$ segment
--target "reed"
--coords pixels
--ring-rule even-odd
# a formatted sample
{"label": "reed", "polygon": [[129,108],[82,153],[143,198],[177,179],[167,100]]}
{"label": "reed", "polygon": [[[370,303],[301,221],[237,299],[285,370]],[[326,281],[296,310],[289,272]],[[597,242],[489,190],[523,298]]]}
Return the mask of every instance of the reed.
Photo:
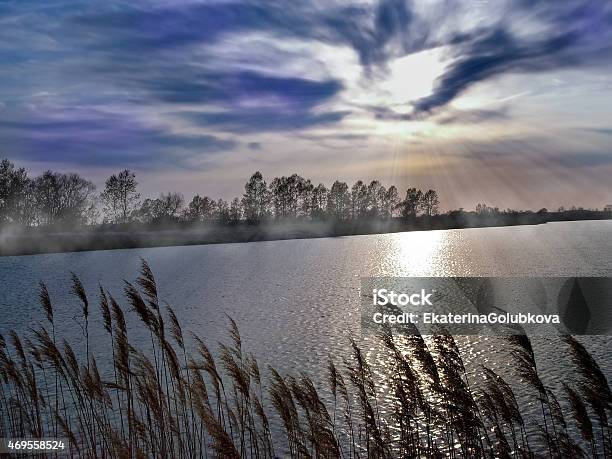
{"label": "reed", "polygon": [[[135,328],[126,326],[126,309],[101,286],[97,287],[100,319],[95,320],[90,298],[78,276],[73,274],[71,291],[79,301],[85,348],[58,337],[54,305],[46,285],[41,283],[39,296],[44,321],[23,337],[12,331],[0,338],[0,437],[64,436],[70,441],[70,457],[248,458],[303,457],[331,458],[458,457],[610,457],[610,432],[608,422],[611,406],[610,388],[601,368],[580,342],[571,337],[564,337],[579,379],[556,393],[539,375],[535,350],[526,335],[513,336],[507,339],[512,360],[510,380],[488,366],[466,364],[459,344],[443,330],[435,336],[395,336],[387,329],[376,340],[383,358],[372,362],[355,338],[350,340],[350,354],[340,361],[330,356],[325,374],[310,376],[303,373],[287,375],[271,367],[263,372],[254,356],[246,352],[237,324],[229,317],[228,340],[212,352],[202,337],[185,332],[174,309],[160,300],[156,281],[150,266],[143,260],[139,279],[124,288],[128,306],[146,334],[148,342],[134,341]],[[532,397],[541,409],[541,419],[535,418],[517,401],[517,391]],[[90,337],[97,323],[108,340],[108,352],[90,348]]]}

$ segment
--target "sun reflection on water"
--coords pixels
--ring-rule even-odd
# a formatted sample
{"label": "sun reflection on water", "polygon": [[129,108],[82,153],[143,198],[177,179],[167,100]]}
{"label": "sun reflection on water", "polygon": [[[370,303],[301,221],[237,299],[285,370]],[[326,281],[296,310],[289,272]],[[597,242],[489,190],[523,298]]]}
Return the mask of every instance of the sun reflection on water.
{"label": "sun reflection on water", "polygon": [[379,275],[396,276],[437,276],[446,275],[446,258],[445,249],[448,243],[446,233],[442,231],[424,231],[420,232],[409,232],[393,234],[381,241],[381,254]]}

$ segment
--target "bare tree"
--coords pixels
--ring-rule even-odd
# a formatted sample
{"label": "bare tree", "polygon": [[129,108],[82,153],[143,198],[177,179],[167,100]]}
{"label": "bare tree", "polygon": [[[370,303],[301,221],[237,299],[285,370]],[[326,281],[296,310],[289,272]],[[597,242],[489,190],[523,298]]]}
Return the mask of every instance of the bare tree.
{"label": "bare tree", "polygon": [[373,180],[367,187],[367,214],[371,217],[376,217],[382,213],[382,206],[384,198],[386,191],[385,187],[377,180]]}
{"label": "bare tree", "polygon": [[105,189],[101,194],[101,198],[105,205],[104,210],[107,215],[110,216],[111,220],[116,223],[125,223],[130,220],[139,200],[140,196],[137,192],[137,184],[134,173],[127,169],[122,171],[118,175],[113,174],[105,181]]}
{"label": "bare tree", "polygon": [[156,199],[145,199],[137,213],[138,217],[143,221],[149,223],[153,223],[162,221],[175,220],[178,218],[181,209],[183,205],[184,199],[182,194],[173,192],[162,194]]}
{"label": "bare tree", "polygon": [[406,218],[410,217],[414,217],[417,215],[423,194],[422,191],[415,188],[409,188],[406,193],[406,199],[401,203],[402,209],[402,216]]}
{"label": "bare tree", "polygon": [[39,224],[54,224],[58,223],[81,224],[93,222],[95,218],[95,185],[91,182],[74,173],[64,174],[50,171],[46,171],[43,175],[38,177],[33,181],[32,189],[36,211],[36,219]]}
{"label": "bare tree", "polygon": [[351,214],[352,218],[358,218],[363,216],[366,214],[368,205],[368,199],[367,185],[360,180],[358,180],[351,189]]}
{"label": "bare tree", "polygon": [[311,196],[313,189],[312,183],[297,174],[293,174],[288,177],[283,176],[279,178],[274,178],[269,187],[271,200],[274,210],[275,217],[278,219],[287,218],[294,218],[301,216],[309,215],[311,203]]}
{"label": "bare tree", "polygon": [[478,203],[475,209],[476,213],[481,214],[498,214],[499,212],[499,208],[495,207],[490,207],[484,203]]}
{"label": "bare tree", "polygon": [[230,205],[229,213],[230,215],[230,222],[234,223],[239,222],[242,218],[242,209],[240,201],[240,199],[236,197],[232,201]]}
{"label": "bare tree", "polygon": [[348,190],[348,185],[343,182],[335,181],[332,186],[329,193],[327,203],[328,214],[333,217],[339,219],[345,219],[350,217],[350,203],[351,199]]}
{"label": "bare tree", "polygon": [[184,217],[190,221],[207,221],[212,220],[215,216],[215,201],[206,196],[202,197],[198,195],[195,195],[185,211]]}
{"label": "bare tree", "polygon": [[249,222],[258,222],[265,218],[269,212],[270,195],[265,181],[260,171],[256,171],[251,177],[245,186],[245,192],[242,199],[243,206],[245,217]]}
{"label": "bare tree", "polygon": [[438,212],[439,200],[437,192],[434,190],[430,189],[422,195],[420,206],[424,214],[428,216],[436,215]]}
{"label": "bare tree", "polygon": [[13,163],[7,159],[3,159],[0,163],[0,223],[5,222],[13,222],[23,224],[27,224],[31,223],[31,213],[27,211],[31,208],[28,204],[30,181],[24,168],[15,168]]}
{"label": "bare tree", "polygon": [[382,213],[383,217],[388,218],[393,217],[396,211],[400,205],[400,200],[398,192],[396,187],[392,185],[385,193],[384,197],[382,201]]}
{"label": "bare tree", "polygon": [[216,220],[222,223],[228,223],[230,220],[230,208],[228,202],[220,198],[215,204],[215,216]]}
{"label": "bare tree", "polygon": [[[126,169],[106,179],[104,190],[99,196],[104,205],[105,219],[118,223],[127,222],[134,218],[143,222],[157,222],[168,220],[206,221],[211,220],[227,223],[234,223],[243,219],[252,223],[258,223],[272,215],[278,218],[302,218],[319,219],[328,217],[341,220],[365,218],[392,218],[400,212],[403,217],[416,217],[420,213],[429,216],[438,214],[439,199],[437,192],[431,189],[424,193],[416,188],[408,188],[405,199],[401,202],[395,185],[387,189],[376,179],[367,184],[359,179],[350,189],[345,182],[335,181],[329,190],[322,182],[315,186],[310,180],[296,174],[274,178],[268,186],[261,173],[256,171],[245,185],[245,191],[241,198],[235,198],[229,203],[221,199],[217,200],[196,194],[185,209],[183,196],[179,193],[163,193],[157,198],[149,198],[140,203],[135,174]],[[49,171],[32,180],[28,178],[26,170],[22,168],[17,169],[8,159],[0,161],[0,223],[17,222],[27,225],[43,225],[59,223],[87,223],[97,221],[95,186],[89,181],[76,174],[65,174]],[[498,213],[498,209],[479,204],[476,209],[478,213],[491,214]]]}
{"label": "bare tree", "polygon": [[310,214],[312,218],[318,219],[324,216],[327,208],[328,196],[328,191],[324,184],[321,183],[312,189]]}
{"label": "bare tree", "polygon": [[180,193],[173,192],[169,192],[165,194],[161,194],[159,199],[161,202],[163,216],[171,218],[176,218],[183,205],[184,201],[184,196]]}

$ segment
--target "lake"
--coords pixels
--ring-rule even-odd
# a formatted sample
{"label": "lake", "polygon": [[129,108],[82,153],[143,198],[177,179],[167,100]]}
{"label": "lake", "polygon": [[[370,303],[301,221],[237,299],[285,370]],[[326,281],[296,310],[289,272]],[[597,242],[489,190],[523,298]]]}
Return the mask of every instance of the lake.
{"label": "lake", "polygon": [[[197,332],[213,349],[217,342],[227,340],[227,315],[236,321],[242,334],[245,349],[253,353],[262,365],[269,364],[284,372],[308,374],[323,382],[327,356],[331,354],[339,363],[349,350],[349,335],[360,337],[359,289],[361,276],[612,276],[612,221],[582,221],[526,226],[451,230],[233,244],[171,247],[38,255],[0,258],[0,334],[12,328],[22,333],[44,318],[37,299],[39,280],[47,283],[55,307],[58,332],[72,341],[77,349],[83,345],[83,336],[77,321],[80,308],[76,298],[69,293],[71,271],[79,275],[92,300],[91,348],[99,353],[109,349],[108,339],[95,322],[100,320],[95,299],[99,283],[124,305],[123,280],[134,281],[137,276],[141,258],[148,261],[156,277],[161,298],[173,307],[185,329]],[[533,338],[541,376],[555,389],[573,373],[566,350],[555,338]],[[489,365],[502,373],[508,370],[507,356],[493,337],[457,337],[465,358]],[[605,337],[589,337],[580,339],[593,354],[609,379],[612,368],[609,359],[610,340]],[[359,339],[373,364],[377,366],[380,348],[373,338]],[[149,339],[140,328],[132,332],[131,339]]]}

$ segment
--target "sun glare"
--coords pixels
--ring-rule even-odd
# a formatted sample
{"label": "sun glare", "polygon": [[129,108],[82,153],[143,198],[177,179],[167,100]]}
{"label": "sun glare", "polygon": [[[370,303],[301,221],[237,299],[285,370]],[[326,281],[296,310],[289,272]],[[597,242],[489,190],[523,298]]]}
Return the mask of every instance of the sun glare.
{"label": "sun glare", "polygon": [[[389,73],[388,78],[379,85],[392,99],[391,104],[405,104],[408,102],[412,102],[432,94],[436,79],[443,73],[445,66],[442,56],[444,48],[435,48],[406,56],[395,60],[389,64]],[[411,108],[407,105],[405,109]]]}
{"label": "sun glare", "polygon": [[424,231],[420,232],[410,232],[396,233],[390,236],[387,240],[389,244],[386,251],[386,256],[383,264],[385,272],[395,276],[431,276],[440,275],[439,268],[445,243],[444,238],[444,233],[440,231]]}
{"label": "sun glare", "polygon": [[[349,84],[345,95],[357,105],[366,108],[364,112],[356,115],[346,122],[354,128],[368,131],[380,136],[403,140],[409,140],[422,136],[428,137],[433,136],[437,137],[441,136],[440,127],[433,121],[424,119],[407,121],[413,110],[412,103],[422,98],[432,94],[437,78],[443,74],[446,64],[444,57],[445,48],[440,47],[434,49],[423,51],[393,60],[373,79],[367,78],[367,82],[361,81],[353,81]],[[378,116],[372,117],[371,109],[384,111]]]}

